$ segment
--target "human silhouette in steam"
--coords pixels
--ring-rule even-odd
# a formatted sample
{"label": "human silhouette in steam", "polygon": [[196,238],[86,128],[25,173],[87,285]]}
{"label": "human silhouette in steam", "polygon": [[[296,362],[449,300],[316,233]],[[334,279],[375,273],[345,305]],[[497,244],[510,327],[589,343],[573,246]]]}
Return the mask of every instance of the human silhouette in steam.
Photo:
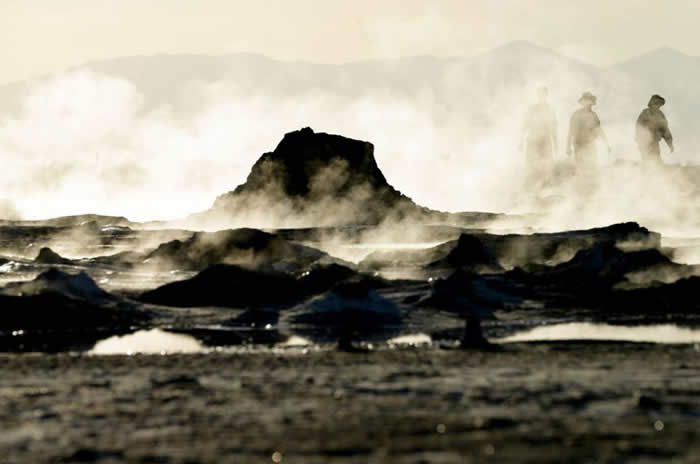
{"label": "human silhouette in steam", "polygon": [[600,120],[598,116],[591,108],[597,103],[597,97],[589,92],[584,92],[578,101],[582,108],[574,112],[570,120],[569,131],[567,139],[566,149],[567,155],[573,156],[577,166],[586,169],[592,169],[596,167],[597,161],[597,153],[596,142],[600,138],[607,144],[609,154],[611,150],[606,134],[601,126]]}
{"label": "human silhouette in steam", "polygon": [[549,167],[553,164],[554,158],[554,154],[557,150],[557,122],[555,114],[551,106],[547,101],[548,91],[547,87],[542,87],[537,90],[537,102],[529,107],[526,113],[521,134],[520,146],[521,150],[525,147],[526,161],[530,167],[536,166]]}
{"label": "human silhouette in steam", "polygon": [[659,144],[661,139],[665,140],[672,154],[674,150],[673,137],[668,126],[668,122],[664,114],[660,109],[665,103],[665,99],[659,95],[653,95],[650,99],[647,108],[642,111],[637,120],[636,124],[635,139],[640,151],[642,160],[660,163],[662,163]]}

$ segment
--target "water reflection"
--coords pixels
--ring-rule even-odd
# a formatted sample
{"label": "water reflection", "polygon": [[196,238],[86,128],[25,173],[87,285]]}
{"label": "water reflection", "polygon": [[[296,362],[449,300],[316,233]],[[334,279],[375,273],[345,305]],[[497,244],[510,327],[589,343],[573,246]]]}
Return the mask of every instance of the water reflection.
{"label": "water reflection", "polygon": [[503,343],[545,341],[569,341],[573,340],[588,341],[614,341],[674,344],[685,344],[700,343],[700,329],[682,327],[672,324],[666,324],[639,326],[625,326],[600,323],[567,323],[543,326],[492,341]]}
{"label": "water reflection", "polygon": [[285,347],[301,347],[311,345],[314,343],[312,341],[297,335],[292,335],[284,342],[278,346]]}
{"label": "water reflection", "polygon": [[[700,343],[700,329],[683,327],[672,324],[666,324],[639,326],[627,326],[598,323],[566,323],[540,326],[505,337],[490,340],[495,343],[565,341],[638,342],[668,344],[687,344]],[[88,353],[94,355],[170,354],[175,353],[207,353],[213,350],[193,336],[170,332],[160,329],[138,331],[124,336],[113,336],[98,342]],[[422,333],[415,333],[392,338],[386,341],[387,346],[429,346],[433,341],[429,335]],[[305,347],[314,344],[309,338],[293,335],[275,346],[282,348]],[[235,350],[234,346],[218,341],[216,351],[227,350]]]}
{"label": "water reflection", "polygon": [[207,349],[198,341],[193,337],[187,335],[175,334],[164,331],[160,329],[138,331],[124,336],[113,336],[98,342],[89,353],[95,355],[121,355],[144,354],[197,353],[207,352]]}
{"label": "water reflection", "polygon": [[397,337],[391,339],[387,341],[387,344],[392,345],[427,345],[432,343],[432,339],[429,335],[422,333],[416,334],[410,334]]}
{"label": "water reflection", "polygon": [[446,242],[444,241],[433,241],[429,242],[416,242],[402,243],[380,242],[367,242],[355,244],[345,244],[337,246],[332,244],[326,245],[317,243],[311,246],[318,246],[324,251],[336,257],[356,264],[375,252],[410,251],[422,250],[432,248]]}

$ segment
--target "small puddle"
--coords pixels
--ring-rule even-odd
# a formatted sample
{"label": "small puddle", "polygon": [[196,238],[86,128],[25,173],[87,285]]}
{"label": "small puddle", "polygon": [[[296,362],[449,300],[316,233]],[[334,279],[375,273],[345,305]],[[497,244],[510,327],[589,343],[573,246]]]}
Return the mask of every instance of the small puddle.
{"label": "small puddle", "polygon": [[[283,341],[272,344],[267,343],[259,344],[228,344],[222,339],[211,339],[211,333],[208,341],[201,340],[199,336],[171,332],[158,328],[149,330],[141,330],[124,336],[112,336],[99,341],[88,351],[88,355],[120,355],[153,354],[166,355],[170,354],[191,353],[232,352],[241,349],[250,350],[256,347],[263,350],[272,348],[283,349],[307,348],[318,345],[308,337],[297,335],[291,335]],[[423,346],[432,344],[432,340],[429,335],[421,333],[415,333],[392,338],[386,341],[386,346]],[[212,329],[213,334],[220,332]]]}
{"label": "small puddle", "polygon": [[670,344],[687,344],[700,343],[700,330],[692,328],[682,327],[672,324],[665,324],[641,326],[625,326],[600,323],[565,323],[560,324],[541,326],[503,338],[493,340],[494,342],[503,343],[556,341],[613,341]]}
{"label": "small puddle", "polygon": [[312,345],[314,343],[310,340],[296,335],[292,335],[284,342],[278,345],[281,347],[302,347]]}
{"label": "small puddle", "polygon": [[394,250],[418,250],[432,248],[444,243],[446,241],[435,241],[433,242],[422,242],[392,243],[387,242],[385,243],[365,243],[342,245],[343,248],[351,249],[374,250],[383,250],[387,251]]}
{"label": "small puddle", "polygon": [[418,333],[416,334],[409,334],[393,338],[387,341],[387,345],[408,345],[413,346],[424,345],[428,345],[432,343],[432,339],[429,335],[422,333]]}
{"label": "small puddle", "polygon": [[434,242],[418,242],[396,243],[368,242],[353,244],[345,244],[337,246],[318,244],[314,246],[320,246],[321,249],[338,258],[353,262],[358,263],[374,252],[381,252],[404,251],[408,252],[433,248],[446,242],[444,241],[436,241]]}
{"label": "small puddle", "polygon": [[160,329],[138,331],[124,336],[115,336],[107,338],[96,343],[95,346],[87,353],[93,355],[118,355],[151,354],[196,353],[204,353],[210,351],[192,336],[170,333]]}

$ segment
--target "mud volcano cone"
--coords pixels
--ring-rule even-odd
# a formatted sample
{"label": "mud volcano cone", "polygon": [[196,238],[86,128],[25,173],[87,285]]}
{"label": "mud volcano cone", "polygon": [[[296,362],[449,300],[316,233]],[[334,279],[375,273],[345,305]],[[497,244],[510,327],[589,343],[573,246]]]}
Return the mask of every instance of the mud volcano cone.
{"label": "mud volcano cone", "polygon": [[245,218],[260,218],[270,225],[299,224],[318,225],[377,224],[388,219],[401,220],[408,218],[423,219],[438,213],[419,206],[389,184],[376,162],[374,155],[374,147],[371,143],[324,133],[315,133],[310,127],[286,134],[273,152],[263,154],[254,165],[245,182],[232,191],[219,196],[211,209],[192,219],[208,219],[232,217]]}
{"label": "mud volcano cone", "polygon": [[282,314],[285,323],[298,328],[314,329],[315,334],[309,333],[304,336],[325,338],[329,337],[337,342],[339,350],[348,351],[358,351],[354,346],[355,342],[375,340],[388,340],[400,330],[402,319],[400,309],[377,292],[371,279],[351,279],[335,285],[328,291]]}

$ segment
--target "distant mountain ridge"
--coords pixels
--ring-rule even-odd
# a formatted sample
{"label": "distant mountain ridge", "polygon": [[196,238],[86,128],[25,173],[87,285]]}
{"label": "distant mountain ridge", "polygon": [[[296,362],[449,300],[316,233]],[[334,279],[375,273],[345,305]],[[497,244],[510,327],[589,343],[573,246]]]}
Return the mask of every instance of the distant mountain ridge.
{"label": "distant mountain ridge", "polygon": [[[144,95],[148,108],[164,104],[183,104],[183,95],[192,85],[230,81],[236,84],[231,93],[293,94],[310,92],[319,89],[347,96],[354,96],[377,90],[388,90],[395,94],[409,94],[426,85],[440,93],[458,76],[475,76],[481,85],[492,83],[493,77],[504,76],[518,80],[527,75],[535,79],[541,76],[543,80],[554,70],[566,69],[568,72],[591,76],[594,83],[601,80],[598,75],[610,70],[637,73],[641,70],[651,71],[672,63],[680,64],[695,71],[700,64],[700,58],[692,57],[667,47],[661,48],[610,67],[599,67],[564,55],[556,51],[524,41],[515,41],[472,57],[450,57],[418,56],[382,60],[377,59],[337,64],[325,64],[276,60],[259,54],[247,53],[224,55],[169,54],[123,57],[90,62],[69,69],[57,75],[86,71],[128,80]],[[0,86],[0,114],[19,109],[22,99],[33,85],[55,77],[50,75]],[[466,78],[465,87],[473,82]]]}

